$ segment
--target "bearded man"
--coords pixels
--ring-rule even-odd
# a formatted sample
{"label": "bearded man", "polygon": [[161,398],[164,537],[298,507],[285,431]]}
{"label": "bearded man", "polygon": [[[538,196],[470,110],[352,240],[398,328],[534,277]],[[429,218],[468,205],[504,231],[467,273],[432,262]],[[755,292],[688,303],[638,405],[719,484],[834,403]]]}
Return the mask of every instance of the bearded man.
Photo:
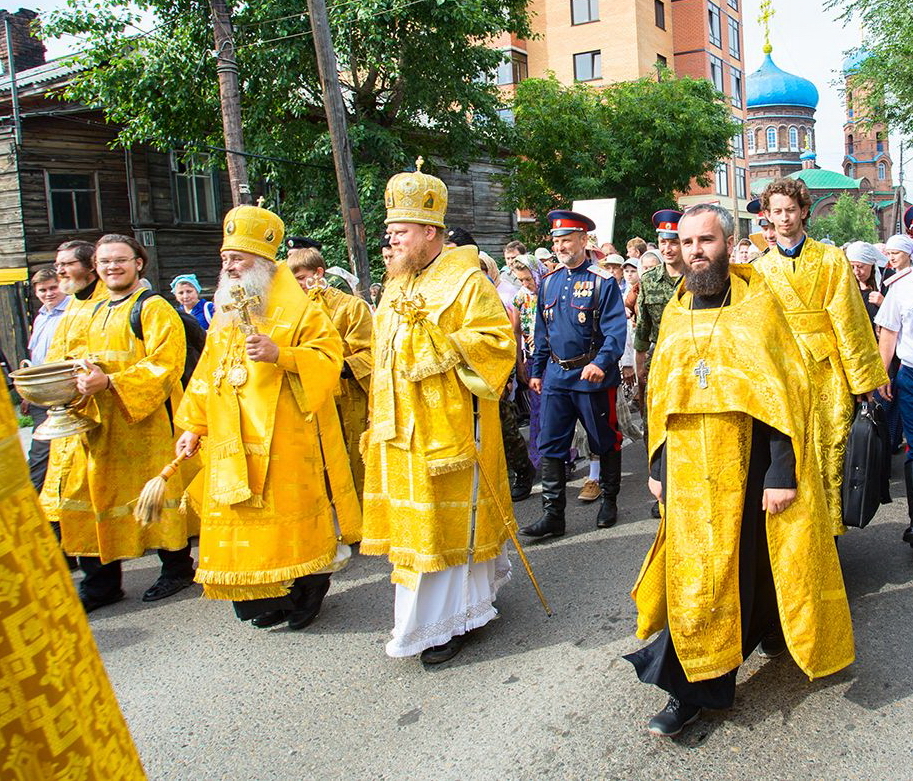
{"label": "bearded man", "polygon": [[[360,514],[339,435],[341,458],[327,458],[325,471],[318,420],[332,400],[342,367],[342,341],[324,310],[303,292],[286,264],[275,261],[285,228],[278,215],[257,206],[240,206],[226,213],[223,226],[222,270],[214,299],[218,309],[209,329],[205,348],[176,415],[176,423],[185,430],[176,445],[177,453],[193,453],[206,436],[200,505],[201,529],[197,581],[203,584],[206,598],[232,600],[238,617],[262,629],[286,622],[291,630],[305,628],[316,618],[330,585],[330,567],[337,555],[337,542],[355,541]],[[341,528],[336,529],[327,483],[331,486]],[[342,501],[354,501],[354,507],[340,507]]]}
{"label": "bearded man", "polygon": [[832,674],[854,661],[850,614],[831,529],[818,520],[824,511],[824,493],[809,420],[811,399],[803,358],[772,292],[750,266],[729,266],[734,222],[728,211],[714,205],[696,205],[684,213],[678,225],[686,275],[664,312],[652,364],[649,394],[650,491],[664,504],[663,519],[632,594],[638,609],[637,635],[642,639],[661,633],[650,645],[628,656],[642,681],[656,685],[671,695],[666,706],[647,723],[650,733],[672,737],[699,717],[702,708],[726,709],[734,703],[736,669],[775,624],[782,623],[786,647],[801,670],[811,678]]}
{"label": "bearded man", "polygon": [[447,189],[440,179],[418,172],[395,175],[386,186],[387,226],[393,257],[388,267],[388,284],[376,314],[373,342],[372,413],[365,446],[366,473],[362,554],[387,555],[392,564],[395,598],[393,639],[386,644],[387,654],[395,658],[419,654],[426,665],[445,662],[460,651],[466,634],[497,617],[493,602],[500,586],[509,578],[510,566],[502,547],[508,534],[507,523],[514,524],[499,417],[499,398],[517,357],[512,328],[493,284],[481,270],[478,249],[473,245],[444,250]]}

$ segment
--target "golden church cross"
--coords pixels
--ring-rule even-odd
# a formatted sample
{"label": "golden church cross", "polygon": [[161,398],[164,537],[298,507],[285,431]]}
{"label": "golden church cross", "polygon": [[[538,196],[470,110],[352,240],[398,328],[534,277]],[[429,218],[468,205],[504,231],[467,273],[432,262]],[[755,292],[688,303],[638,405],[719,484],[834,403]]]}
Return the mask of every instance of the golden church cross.
{"label": "golden church cross", "polygon": [[249,336],[257,332],[251,318],[250,309],[259,304],[261,300],[259,296],[247,296],[245,289],[242,285],[233,285],[230,289],[230,294],[233,302],[222,306],[223,311],[229,312],[233,311],[237,311],[241,321],[240,330],[245,334]]}
{"label": "golden church cross", "polygon": [[259,208],[263,208],[265,201],[265,197],[261,195],[258,199],[256,204]]}
{"label": "golden church cross", "polygon": [[773,51],[770,42],[770,22],[776,12],[773,7],[772,0],[763,0],[760,4],[760,13],[758,21],[762,26],[764,30],[765,41],[763,49],[765,54],[769,54]]}
{"label": "golden church cross", "polygon": [[415,162],[416,172],[421,172],[422,165],[425,163],[424,158],[420,155],[416,160]]}

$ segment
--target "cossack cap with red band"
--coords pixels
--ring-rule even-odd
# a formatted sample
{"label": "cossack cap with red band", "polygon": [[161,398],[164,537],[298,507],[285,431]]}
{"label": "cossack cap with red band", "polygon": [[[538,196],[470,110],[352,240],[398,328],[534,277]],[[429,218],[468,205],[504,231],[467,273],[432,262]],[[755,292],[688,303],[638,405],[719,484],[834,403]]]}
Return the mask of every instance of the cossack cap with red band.
{"label": "cossack cap with red band", "polygon": [[589,218],[582,214],[566,210],[554,210],[548,213],[547,218],[551,224],[550,234],[554,237],[563,236],[575,232],[589,232],[596,229],[595,223]]}
{"label": "cossack cap with red band", "polygon": [[757,215],[757,221],[761,227],[766,227],[771,223],[762,208],[760,199],[754,199],[747,204],[747,211],[752,214]]}
{"label": "cossack cap with red band", "polygon": [[678,239],[678,225],[682,216],[682,212],[670,209],[657,211],[653,216],[652,221],[653,225],[656,229],[658,238],[674,239]]}

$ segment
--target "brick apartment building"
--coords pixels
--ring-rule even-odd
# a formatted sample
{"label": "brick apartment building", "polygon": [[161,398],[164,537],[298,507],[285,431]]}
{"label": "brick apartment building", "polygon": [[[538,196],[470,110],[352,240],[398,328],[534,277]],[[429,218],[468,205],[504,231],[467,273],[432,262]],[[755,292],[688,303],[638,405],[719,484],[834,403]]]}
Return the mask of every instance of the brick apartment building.
{"label": "brick apartment building", "polygon": [[[677,74],[709,79],[728,98],[734,118],[741,123],[745,121],[745,87],[741,0],[532,0],[528,6],[537,38],[527,41],[506,35],[494,43],[510,55],[497,74],[497,82],[508,94],[519,81],[529,77],[543,77],[551,70],[562,83],[585,82],[598,87],[655,74],[659,62]],[[717,201],[739,215],[740,234],[748,235],[750,221],[745,219],[749,192],[743,133],[734,137],[732,157],[718,167],[713,185],[704,189],[695,185],[679,199],[682,206],[697,202]]]}

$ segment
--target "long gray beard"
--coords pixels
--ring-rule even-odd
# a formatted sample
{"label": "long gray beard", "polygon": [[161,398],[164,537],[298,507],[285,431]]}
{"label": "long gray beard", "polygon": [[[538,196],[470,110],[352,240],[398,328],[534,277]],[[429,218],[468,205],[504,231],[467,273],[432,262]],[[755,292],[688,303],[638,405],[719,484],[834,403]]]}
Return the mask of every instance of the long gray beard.
{"label": "long gray beard", "polygon": [[252,267],[242,273],[240,279],[231,279],[225,270],[220,273],[219,281],[214,296],[216,311],[231,320],[239,320],[239,314],[237,310],[224,310],[223,306],[233,303],[231,288],[237,285],[243,286],[245,297],[259,296],[260,301],[257,305],[252,305],[248,311],[252,314],[262,316],[265,312],[269,293],[276,266],[271,262],[258,259]]}

